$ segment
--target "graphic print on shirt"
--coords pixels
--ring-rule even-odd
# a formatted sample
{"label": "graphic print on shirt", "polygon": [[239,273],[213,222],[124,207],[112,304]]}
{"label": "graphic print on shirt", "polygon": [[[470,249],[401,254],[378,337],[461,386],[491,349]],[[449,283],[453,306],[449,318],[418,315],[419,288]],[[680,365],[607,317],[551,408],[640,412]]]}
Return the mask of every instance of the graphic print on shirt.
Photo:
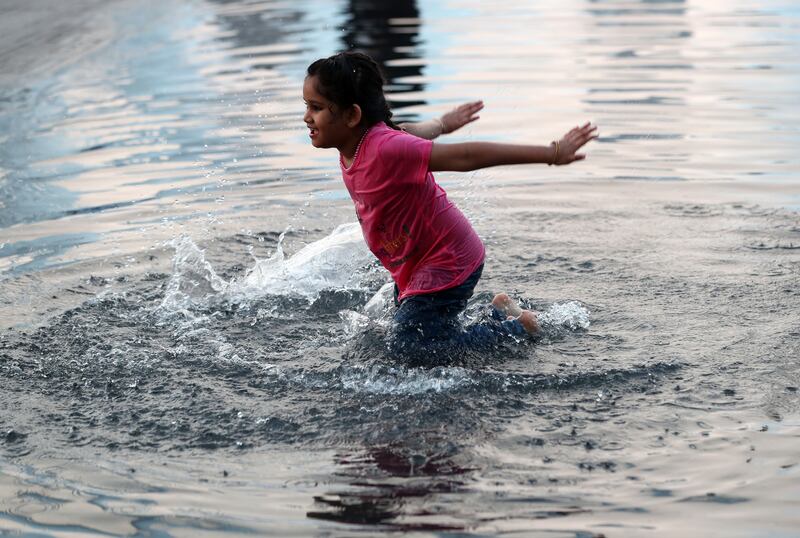
{"label": "graphic print on shirt", "polygon": [[409,227],[403,223],[402,227],[402,231],[401,235],[394,237],[387,237],[387,228],[385,224],[381,223],[376,228],[382,237],[378,254],[379,257],[389,258],[389,267],[397,267],[412,257],[417,250],[416,244],[411,249],[406,255],[401,258],[392,260],[395,255],[404,251],[408,241],[412,239]]}

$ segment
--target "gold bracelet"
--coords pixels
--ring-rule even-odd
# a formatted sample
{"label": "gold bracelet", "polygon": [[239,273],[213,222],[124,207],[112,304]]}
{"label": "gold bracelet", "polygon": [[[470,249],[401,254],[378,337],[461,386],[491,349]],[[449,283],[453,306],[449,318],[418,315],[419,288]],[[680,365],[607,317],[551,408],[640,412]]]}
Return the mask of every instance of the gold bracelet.
{"label": "gold bracelet", "polygon": [[558,163],[557,162],[559,151],[559,141],[554,141],[550,143],[552,144],[550,145],[555,145],[555,150],[552,162],[548,163],[548,167],[553,165]]}

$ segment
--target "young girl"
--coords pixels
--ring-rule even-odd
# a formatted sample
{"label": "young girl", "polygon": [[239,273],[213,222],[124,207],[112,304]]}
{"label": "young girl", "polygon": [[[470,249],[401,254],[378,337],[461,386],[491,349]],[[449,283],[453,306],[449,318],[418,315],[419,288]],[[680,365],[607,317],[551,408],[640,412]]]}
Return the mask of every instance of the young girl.
{"label": "young girl", "polygon": [[571,130],[560,140],[544,146],[485,143],[434,144],[431,140],[477,119],[482,102],[465,104],[437,120],[395,126],[383,92],[384,79],[377,64],[369,56],[354,52],[345,52],[311,63],[302,89],[306,108],[304,118],[314,147],[339,149],[343,179],[353,201],[366,243],[395,281],[395,302],[397,306],[388,340],[390,352],[396,355],[458,354],[469,348],[480,349],[494,346],[505,337],[533,335],[539,330],[535,313],[521,308],[504,293],[494,296],[492,318],[465,328],[456,319],[466,306],[481,275],[485,252],[482,242],[464,215],[449,201],[444,190],[436,183],[432,171],[469,171],[497,165],[533,163],[564,165],[586,157],[575,152],[597,136],[595,127],[588,123]]}

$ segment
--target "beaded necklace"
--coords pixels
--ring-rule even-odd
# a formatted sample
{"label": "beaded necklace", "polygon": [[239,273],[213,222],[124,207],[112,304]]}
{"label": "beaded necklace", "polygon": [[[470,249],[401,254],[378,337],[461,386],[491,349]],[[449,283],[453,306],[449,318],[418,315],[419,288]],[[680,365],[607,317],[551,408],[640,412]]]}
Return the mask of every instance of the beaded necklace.
{"label": "beaded necklace", "polygon": [[371,127],[366,129],[358,143],[355,150],[350,166],[346,166],[345,169],[349,169],[355,162],[359,153],[361,146],[370,130],[371,130]]}

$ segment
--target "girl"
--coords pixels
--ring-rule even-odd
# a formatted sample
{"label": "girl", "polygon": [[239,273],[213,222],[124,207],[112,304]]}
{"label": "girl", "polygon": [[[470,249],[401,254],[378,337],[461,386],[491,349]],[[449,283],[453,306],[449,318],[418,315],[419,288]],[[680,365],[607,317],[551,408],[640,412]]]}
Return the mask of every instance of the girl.
{"label": "girl", "polygon": [[366,243],[394,279],[396,311],[388,340],[390,352],[396,355],[451,354],[494,346],[504,337],[532,335],[539,331],[535,312],[522,309],[505,294],[498,294],[493,301],[492,319],[464,328],[458,322],[458,314],[463,311],[481,275],[485,253],[482,242],[464,215],[449,201],[444,190],[436,183],[432,171],[469,171],[497,165],[533,163],[565,165],[586,157],[575,152],[597,136],[595,127],[588,123],[571,130],[560,140],[545,146],[486,143],[434,144],[431,140],[477,119],[481,102],[465,104],[437,120],[396,126],[382,90],[385,81],[377,64],[369,56],[355,52],[345,52],[311,63],[302,89],[306,108],[304,118],[313,147],[339,149],[343,179],[353,201]]}

